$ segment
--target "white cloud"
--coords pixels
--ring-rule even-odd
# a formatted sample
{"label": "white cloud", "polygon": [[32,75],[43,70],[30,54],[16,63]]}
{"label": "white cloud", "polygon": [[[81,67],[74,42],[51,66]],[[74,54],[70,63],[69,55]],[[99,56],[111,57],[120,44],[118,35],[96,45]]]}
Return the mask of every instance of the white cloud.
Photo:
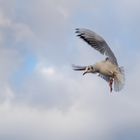
{"label": "white cloud", "polygon": [[[135,123],[139,127],[140,122],[139,103],[139,71],[140,67],[138,62],[139,58],[139,54],[132,53],[133,48],[128,48],[126,44],[133,45],[133,43],[128,35],[123,39],[120,25],[114,25],[115,22],[119,23],[120,21],[123,23],[139,17],[138,1],[134,0],[134,4],[132,1],[102,1],[67,1],[63,0],[59,1],[54,0],[50,1],[42,0],[40,1],[26,0],[17,1],[3,0],[0,3],[3,7],[0,13],[0,27],[3,31],[0,31],[0,62],[1,66],[0,71],[0,95],[1,99],[0,110],[0,139],[13,140],[17,139],[36,140],[40,139],[49,140],[61,139],[62,140],[89,140],[93,139],[100,140],[107,139],[116,140],[116,134],[119,135],[122,127],[122,134],[128,127],[132,128]],[[121,62],[121,64],[125,63],[126,75],[126,84],[124,90],[117,94],[115,93],[110,94],[108,84],[96,75],[87,75],[83,77],[82,73],[73,71],[70,67],[71,63],[87,65],[94,63],[103,57],[83,42],[79,42],[78,38],[75,39],[74,28],[78,26],[92,27],[97,31],[102,32],[107,31],[106,35],[108,36],[111,42],[116,48],[113,49]],[[37,59],[37,66],[30,75],[26,75],[24,65],[26,54],[33,54]],[[21,85],[14,85],[11,79],[22,74],[24,79]],[[134,22],[130,22],[125,29],[132,28]],[[136,40],[137,47],[140,42]],[[133,131],[126,135],[134,134]],[[133,33],[133,39],[137,36]],[[113,43],[116,38],[118,42]],[[115,37],[111,35],[114,32]],[[113,12],[109,13],[111,9]],[[76,43],[78,40],[78,46]]]}
{"label": "white cloud", "polygon": [[38,70],[39,68],[40,73],[44,74],[42,75],[51,76],[55,76],[55,69],[52,67],[47,67],[39,65]]}
{"label": "white cloud", "polygon": [[[92,112],[87,111],[89,110],[84,110],[80,108],[76,104],[72,107],[66,112],[60,112],[62,111],[56,109],[50,110],[36,110],[36,109],[24,106],[16,106],[4,104],[1,104],[0,109],[1,114],[0,119],[1,126],[0,127],[0,136],[2,139],[5,134],[7,139],[11,138],[11,139],[23,137],[27,140],[32,139],[37,140],[41,137],[43,140],[48,139],[56,140],[58,138],[63,140],[68,139],[68,140],[75,139],[80,139],[84,140],[89,134],[91,135],[95,135],[95,137],[101,133],[104,135],[105,130],[99,129],[98,116]],[[92,126],[96,126],[96,129],[92,129],[95,128]]]}
{"label": "white cloud", "polygon": [[17,22],[13,20],[9,17],[5,15],[3,11],[0,11],[0,28],[4,30],[2,31],[1,32],[1,36],[2,36],[4,41],[6,41],[6,39],[10,39],[5,37],[9,36],[5,34],[7,33],[8,34],[12,34],[12,36],[15,42],[13,43],[17,44],[16,43],[31,39],[34,35],[34,34],[31,29],[28,25],[21,22]]}

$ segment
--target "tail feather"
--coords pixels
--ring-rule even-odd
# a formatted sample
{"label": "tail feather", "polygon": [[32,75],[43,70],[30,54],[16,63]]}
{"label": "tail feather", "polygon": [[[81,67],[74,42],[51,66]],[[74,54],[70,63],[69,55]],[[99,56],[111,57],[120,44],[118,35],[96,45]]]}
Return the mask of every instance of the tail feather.
{"label": "tail feather", "polygon": [[118,73],[114,78],[114,90],[118,92],[119,91],[122,89],[123,89],[125,83],[125,79],[124,68],[123,67],[119,67],[119,69]]}

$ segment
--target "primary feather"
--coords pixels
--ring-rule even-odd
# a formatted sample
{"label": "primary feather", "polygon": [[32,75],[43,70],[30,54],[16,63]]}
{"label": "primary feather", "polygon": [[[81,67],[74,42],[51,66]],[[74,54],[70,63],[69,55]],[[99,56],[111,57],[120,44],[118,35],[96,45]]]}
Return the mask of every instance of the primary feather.
{"label": "primary feather", "polygon": [[112,62],[113,63],[117,65],[118,65],[117,60],[114,54],[104,39],[96,33],[87,29],[79,28],[76,29],[77,36],[78,36],[90,45],[92,46],[90,47],[92,47],[98,51],[102,54],[107,56]]}

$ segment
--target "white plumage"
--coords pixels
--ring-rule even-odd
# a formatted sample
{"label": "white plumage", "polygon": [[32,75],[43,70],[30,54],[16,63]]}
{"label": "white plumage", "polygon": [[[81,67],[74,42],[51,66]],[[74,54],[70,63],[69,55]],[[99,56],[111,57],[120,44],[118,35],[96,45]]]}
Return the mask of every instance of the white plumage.
{"label": "white plumage", "polygon": [[84,71],[83,75],[87,73],[98,73],[100,77],[107,81],[108,82],[110,87],[110,91],[112,92],[112,85],[114,81],[114,89],[115,91],[119,91],[123,88],[125,81],[124,71],[123,67],[119,67],[117,60],[114,54],[104,39],[100,36],[94,32],[87,29],[78,29],[80,28],[76,29],[77,36],[78,36],[86,42],[92,47],[98,51],[102,54],[107,56],[105,60],[98,62],[93,65],[89,66],[79,66],[73,65],[73,69],[79,71]]}

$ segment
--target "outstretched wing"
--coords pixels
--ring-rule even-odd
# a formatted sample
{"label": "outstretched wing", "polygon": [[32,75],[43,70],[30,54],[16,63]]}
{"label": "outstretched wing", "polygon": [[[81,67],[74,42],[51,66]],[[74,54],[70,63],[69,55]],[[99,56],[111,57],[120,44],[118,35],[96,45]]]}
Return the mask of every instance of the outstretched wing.
{"label": "outstretched wing", "polygon": [[118,65],[117,60],[114,54],[111,50],[110,48],[104,39],[100,36],[94,32],[87,29],[85,29],[77,28],[76,30],[77,36],[78,36],[88,43],[90,45],[95,49],[100,52],[100,53],[109,57],[109,60],[111,60],[111,62],[117,65]]}

